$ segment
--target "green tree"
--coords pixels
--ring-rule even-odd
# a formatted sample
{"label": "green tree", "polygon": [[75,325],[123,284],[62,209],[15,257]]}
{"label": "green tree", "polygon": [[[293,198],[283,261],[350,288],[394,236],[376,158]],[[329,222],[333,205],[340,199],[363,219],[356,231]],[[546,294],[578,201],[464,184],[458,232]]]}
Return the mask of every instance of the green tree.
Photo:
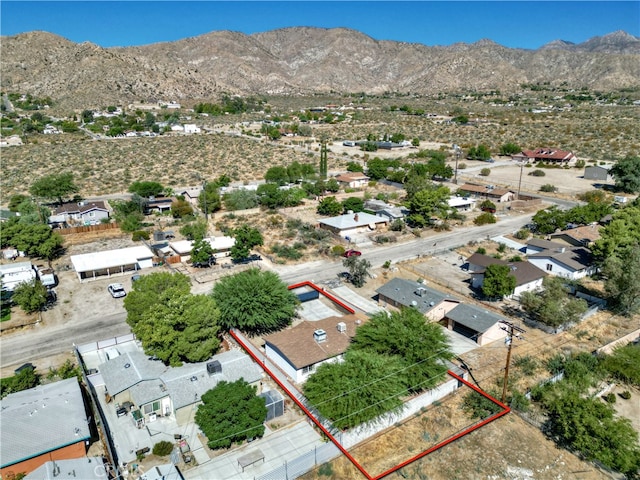
{"label": "green tree", "polygon": [[235,240],[235,244],[231,247],[231,257],[235,260],[240,260],[248,257],[252,248],[263,245],[264,240],[262,235],[259,230],[246,224],[244,224],[233,230],[231,233]]}
{"label": "green tree", "polygon": [[183,362],[199,362],[209,359],[218,349],[220,344],[219,333],[220,312],[212,298],[206,295],[191,295],[190,290],[190,280],[183,274],[155,273],[143,276],[133,284],[133,289],[125,299],[124,305],[127,312],[127,322],[131,327],[132,331],[141,342],[146,354],[155,356],[166,364],[179,367]]}
{"label": "green tree", "polygon": [[2,398],[9,394],[33,388],[40,384],[40,375],[36,373],[34,368],[24,368],[17,374],[13,376],[0,379],[0,398]]}
{"label": "green tree", "polygon": [[610,174],[614,177],[616,188],[624,192],[631,193],[640,193],[640,156],[633,156],[629,155],[618,161],[610,170]]}
{"label": "green tree", "polygon": [[501,299],[505,296],[511,295],[514,291],[517,283],[515,276],[511,272],[511,268],[507,265],[494,264],[486,267],[484,277],[482,288],[483,294],[487,297]]}
{"label": "green tree", "polygon": [[334,193],[338,192],[340,187],[338,182],[335,178],[331,177],[333,178],[328,179],[325,184],[325,189],[330,192]]}
{"label": "green tree", "polygon": [[602,263],[609,257],[640,243],[640,202],[636,201],[631,205],[620,209],[613,213],[611,222],[599,231],[601,238],[595,242],[592,250],[598,262]]}
{"label": "green tree", "polygon": [[392,165],[388,160],[384,160],[379,158],[380,157],[376,157],[371,160],[367,162],[367,175],[373,180],[379,180],[385,178],[387,174],[388,170]]}
{"label": "green tree", "polygon": [[352,172],[363,172],[364,170],[363,166],[359,162],[351,161],[347,163],[347,171]]}
{"label": "green tree", "polygon": [[228,448],[234,443],[238,443],[264,435],[265,428],[263,424],[266,419],[267,411],[264,399],[256,395],[256,387],[249,385],[243,378],[233,382],[221,381],[213,388],[200,397],[203,403],[199,405],[195,415],[195,421],[207,438],[207,446],[213,449]]}
{"label": "green tree", "polygon": [[503,144],[500,148],[500,155],[504,156],[508,156],[516,154],[521,152],[522,148],[519,146],[513,143],[505,143],[507,144]]}
{"label": "green tree", "polygon": [[240,273],[222,278],[214,286],[211,295],[219,306],[221,314],[221,325],[226,329],[236,328],[251,334],[261,334],[279,330],[289,325],[295,315],[298,302],[297,298],[280,279],[275,273],[267,271],[263,272],[255,268],[251,268]]}
{"label": "green tree", "polygon": [[35,279],[29,282],[24,282],[17,285],[12,296],[13,301],[17,304],[27,313],[32,313],[41,310],[47,302],[47,289],[39,280]]}
{"label": "green tree", "polygon": [[201,211],[208,215],[220,210],[222,203],[221,197],[219,191],[219,185],[215,182],[207,183],[204,189],[200,194],[198,198],[198,205]]}
{"label": "green tree", "polygon": [[206,237],[207,233],[207,225],[206,221],[202,220],[197,220],[197,221],[189,223],[185,225],[180,229],[180,233],[188,239],[194,241],[201,240]]}
{"label": "green tree", "polygon": [[182,218],[188,215],[192,215],[194,210],[190,203],[183,199],[179,198],[172,202],[170,209],[173,217],[176,218]]}
{"label": "green tree", "polygon": [[143,198],[147,198],[151,197],[162,196],[165,191],[165,187],[158,182],[150,181],[136,181],[129,186],[129,192],[134,193],[138,195]]}
{"label": "green tree", "polygon": [[567,225],[566,214],[555,205],[551,207],[537,212],[532,218],[532,223],[534,226],[534,231],[541,234],[549,234],[553,233],[557,230],[565,230]]}
{"label": "green tree", "polygon": [[382,355],[398,356],[401,360],[403,365],[402,373],[406,381],[406,389],[413,393],[429,389],[444,379],[447,369],[444,361],[451,359],[453,355],[449,349],[448,340],[441,327],[434,323],[426,323],[424,317],[417,309],[406,308],[398,312],[380,312],[373,315],[370,320],[358,328],[350,346],[350,350],[364,350]]}
{"label": "green tree", "polygon": [[334,196],[330,196],[322,199],[319,203],[316,210],[318,214],[322,215],[331,216],[335,216],[341,214],[343,210],[343,206]]}
{"label": "green tree", "polygon": [[342,201],[342,207],[344,212],[346,213],[350,211],[357,212],[362,212],[364,209],[364,201],[362,198],[354,197],[350,197]]}
{"label": "green tree", "polygon": [[402,360],[397,356],[391,356],[364,350],[348,350],[344,357],[344,362],[332,363],[325,363],[319,366],[315,373],[308,378],[303,387],[304,394],[311,403],[316,406],[322,415],[331,420],[334,426],[341,429],[353,427],[372,420],[385,413],[399,410],[402,406],[402,398],[407,392]]}
{"label": "green tree", "polygon": [[8,209],[12,212],[18,212],[21,204],[26,201],[30,201],[29,197],[23,194],[15,194],[10,197],[8,205]]}
{"label": "green tree", "polygon": [[266,173],[264,177],[266,182],[270,183],[274,183],[280,186],[286,185],[289,181],[289,175],[286,168],[283,166],[275,166],[269,168]]}
{"label": "green tree", "polygon": [[362,287],[366,283],[366,279],[369,275],[369,270],[371,267],[371,263],[367,260],[355,255],[345,258],[343,261],[343,266],[348,269],[351,276],[351,283],[357,287]]}
{"label": "green tree", "polygon": [[199,239],[194,242],[192,250],[190,255],[192,264],[207,264],[213,255],[214,251],[209,242],[203,239]]}
{"label": "green tree", "polygon": [[543,292],[523,292],[520,296],[520,301],[524,311],[535,319],[545,324],[553,327],[557,327],[564,324],[576,323],[588,308],[585,300],[576,298],[569,296],[565,280],[559,277],[546,277],[543,281]]}
{"label": "green tree", "polygon": [[439,186],[435,185],[419,191],[414,194],[409,201],[408,206],[412,215],[418,215],[427,221],[433,216],[444,216],[448,209],[448,199],[450,195],[449,189],[445,186]]}
{"label": "green tree", "polygon": [[80,190],[74,182],[74,175],[70,172],[47,175],[36,180],[32,184],[29,191],[33,196],[56,201],[60,204],[62,204],[64,198],[73,193],[76,193]]}
{"label": "green tree", "polygon": [[481,160],[485,161],[491,159],[491,153],[488,147],[483,144],[481,144],[476,147],[470,147],[467,154],[467,158],[475,160]]}
{"label": "green tree", "polygon": [[222,200],[227,210],[231,211],[251,209],[258,206],[258,199],[255,191],[243,189],[241,189],[224,194]]}
{"label": "green tree", "polygon": [[2,238],[1,243],[3,247],[8,246],[12,246],[30,256],[37,256],[51,261],[62,253],[63,238],[59,234],[54,232],[48,225],[21,223],[18,218],[14,218],[4,224],[0,233]]}
{"label": "green tree", "polygon": [[605,259],[602,273],[605,278],[605,290],[608,296],[608,300],[616,311],[627,316],[640,312],[640,244],[636,243],[637,244],[620,249]]}

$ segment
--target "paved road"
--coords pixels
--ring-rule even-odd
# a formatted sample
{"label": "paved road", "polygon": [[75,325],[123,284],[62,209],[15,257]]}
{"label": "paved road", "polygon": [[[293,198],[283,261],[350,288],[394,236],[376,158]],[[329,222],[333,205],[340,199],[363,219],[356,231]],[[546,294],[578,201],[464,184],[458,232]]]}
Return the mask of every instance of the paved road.
{"label": "paved road", "polygon": [[[2,336],[0,355],[0,363],[3,369],[16,367],[27,362],[36,363],[37,360],[71,351],[74,343],[78,345],[125,334],[130,332],[125,313],[103,315],[99,318],[89,318],[81,323],[56,327],[37,326],[25,333],[16,333]],[[495,224],[434,234],[410,242],[363,249],[363,255],[376,269],[388,260],[395,263],[427,255],[441,253],[473,241],[480,241],[502,234],[513,232],[531,220],[532,214],[511,217],[503,217]],[[320,282],[335,278],[338,273],[345,270],[340,259],[330,263],[324,260],[300,265],[273,268],[288,284],[306,280]]]}

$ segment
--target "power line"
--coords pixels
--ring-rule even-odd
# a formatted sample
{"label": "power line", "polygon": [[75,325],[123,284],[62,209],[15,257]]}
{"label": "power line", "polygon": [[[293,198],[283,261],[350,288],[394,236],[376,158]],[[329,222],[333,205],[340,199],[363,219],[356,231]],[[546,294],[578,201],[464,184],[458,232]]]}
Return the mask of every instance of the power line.
{"label": "power line", "polygon": [[500,323],[502,323],[501,329],[507,331],[508,335],[505,341],[508,345],[508,349],[505,370],[505,374],[503,382],[503,389],[502,393],[501,402],[504,403],[506,398],[506,395],[511,354],[512,350],[513,338],[514,334],[518,338],[523,339],[525,338],[518,334],[525,333],[525,330],[510,322],[501,319]]}

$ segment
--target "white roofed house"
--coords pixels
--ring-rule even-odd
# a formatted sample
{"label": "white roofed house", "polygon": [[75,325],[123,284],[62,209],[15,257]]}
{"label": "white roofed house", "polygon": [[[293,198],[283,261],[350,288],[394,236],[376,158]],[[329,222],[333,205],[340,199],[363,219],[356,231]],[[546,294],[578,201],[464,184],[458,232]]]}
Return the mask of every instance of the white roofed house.
{"label": "white roofed house", "polygon": [[153,253],[146,245],[127,248],[76,255],[71,256],[71,262],[80,280],[125,273],[151,267],[153,266]]}
{"label": "white roofed house", "polygon": [[[219,236],[215,237],[211,237],[203,239],[210,244],[214,252],[213,256],[216,258],[221,258],[230,256],[231,252],[231,248],[235,245],[235,238],[228,236]],[[179,240],[181,241],[170,242],[169,246],[174,253],[180,256],[181,261],[188,261],[195,242],[190,240]]]}
{"label": "white roofed house", "polygon": [[325,219],[318,220],[320,228],[329,230],[345,238],[349,237],[352,238],[357,235],[375,231],[378,227],[387,225],[389,221],[387,217],[376,216],[365,212],[358,212],[356,213],[350,213]]}
{"label": "white roofed house", "polygon": [[31,282],[36,279],[36,271],[28,260],[24,262],[17,262],[1,265],[0,266],[0,276],[2,283],[2,288],[3,290],[12,292],[19,284]]}
{"label": "white roofed house", "polygon": [[0,422],[2,426],[0,430],[0,475],[4,480],[20,473],[29,473],[53,460],[61,460],[76,459],[85,457],[91,436],[88,419],[90,415],[87,411],[77,377],[68,379],[9,394],[1,400]]}

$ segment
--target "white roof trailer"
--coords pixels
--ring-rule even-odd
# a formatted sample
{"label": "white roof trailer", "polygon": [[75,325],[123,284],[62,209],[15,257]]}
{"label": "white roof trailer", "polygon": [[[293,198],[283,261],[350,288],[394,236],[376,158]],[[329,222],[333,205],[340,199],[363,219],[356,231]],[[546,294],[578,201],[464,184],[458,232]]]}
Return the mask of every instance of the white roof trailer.
{"label": "white roof trailer", "polygon": [[95,278],[101,276],[110,276],[116,274],[122,274],[126,272],[135,271],[153,266],[153,252],[148,247],[143,245],[121,249],[97,252],[71,256],[71,261],[80,280]]}

